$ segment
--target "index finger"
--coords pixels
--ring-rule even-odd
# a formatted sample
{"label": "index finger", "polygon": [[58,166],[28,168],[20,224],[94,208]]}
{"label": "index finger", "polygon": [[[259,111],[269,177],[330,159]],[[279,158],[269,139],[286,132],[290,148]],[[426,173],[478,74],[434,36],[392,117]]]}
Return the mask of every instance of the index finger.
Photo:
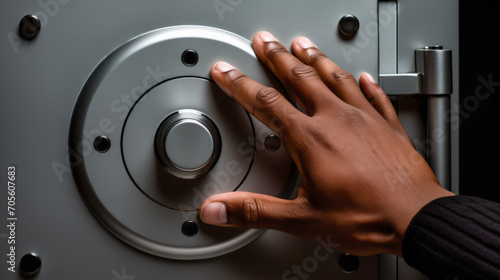
{"label": "index finger", "polygon": [[245,110],[256,117],[260,121],[274,131],[279,134],[283,141],[285,141],[286,130],[294,125],[297,119],[307,117],[303,113],[298,110],[278,91],[271,87],[267,87],[251,79],[232,66],[225,62],[217,62],[211,69],[211,74],[213,79],[221,88],[224,92],[244,107]]}

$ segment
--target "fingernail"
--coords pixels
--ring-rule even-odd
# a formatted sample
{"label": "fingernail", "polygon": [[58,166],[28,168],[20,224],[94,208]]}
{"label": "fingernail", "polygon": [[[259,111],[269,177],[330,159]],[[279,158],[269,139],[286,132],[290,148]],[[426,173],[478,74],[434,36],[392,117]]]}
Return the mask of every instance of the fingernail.
{"label": "fingernail", "polygon": [[259,34],[260,39],[264,41],[265,42],[279,41],[272,35],[272,34],[266,31],[264,31]]}
{"label": "fingernail", "polygon": [[231,65],[225,62],[219,62],[215,65],[215,69],[219,71],[220,72],[224,73],[229,71],[235,68]]}
{"label": "fingernail", "polygon": [[377,84],[377,83],[373,77],[368,73],[365,72],[365,74],[368,79],[371,83]]}
{"label": "fingernail", "polygon": [[300,47],[304,49],[307,49],[311,48],[316,47],[308,38],[304,37],[300,37],[297,42]]}
{"label": "fingernail", "polygon": [[201,215],[203,221],[208,224],[212,224],[216,225],[227,224],[228,219],[227,218],[227,213],[226,206],[224,203],[218,202],[213,202],[211,203],[210,203],[205,206]]}

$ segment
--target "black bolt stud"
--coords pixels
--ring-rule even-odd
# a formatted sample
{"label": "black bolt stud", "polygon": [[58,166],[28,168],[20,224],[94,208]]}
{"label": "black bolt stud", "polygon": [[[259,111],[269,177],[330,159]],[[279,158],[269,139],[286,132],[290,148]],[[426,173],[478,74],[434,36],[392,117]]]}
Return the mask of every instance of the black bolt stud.
{"label": "black bolt stud", "polygon": [[359,258],[356,256],[345,253],[339,257],[338,263],[341,268],[344,272],[349,273],[353,272],[359,268]]}
{"label": "black bolt stud", "polygon": [[34,276],[40,270],[41,266],[41,259],[39,255],[33,252],[29,252],[31,253],[26,254],[21,258],[20,263],[20,271],[23,276],[28,278]]}
{"label": "black bolt stud", "polygon": [[280,148],[281,144],[281,141],[279,137],[280,136],[274,135],[273,134],[268,136],[265,139],[264,144],[267,150],[272,151],[276,151]]}
{"label": "black bolt stud", "polygon": [[33,39],[39,34],[41,27],[41,23],[39,19],[36,15],[30,14],[32,15],[27,15],[22,18],[20,22],[19,29],[19,35],[23,38],[28,40],[32,40]]}
{"label": "black bolt stud", "polygon": [[93,145],[95,150],[101,153],[105,153],[106,152],[110,149],[111,143],[108,137],[101,135],[102,136],[97,136],[94,140]]}
{"label": "black bolt stud", "polygon": [[351,38],[355,36],[359,29],[360,25],[359,20],[353,15],[344,15],[340,20],[338,26],[338,28],[341,34],[347,38]]}
{"label": "black bolt stud", "polygon": [[181,59],[184,65],[188,66],[189,67],[195,66],[197,63],[199,58],[197,52],[191,49],[187,49],[189,50],[185,50],[182,54]]}
{"label": "black bolt stud", "polygon": [[198,226],[196,222],[195,221],[187,220],[189,221],[185,221],[182,225],[182,229],[181,227],[182,233],[186,236],[191,237],[195,236],[198,232]]}

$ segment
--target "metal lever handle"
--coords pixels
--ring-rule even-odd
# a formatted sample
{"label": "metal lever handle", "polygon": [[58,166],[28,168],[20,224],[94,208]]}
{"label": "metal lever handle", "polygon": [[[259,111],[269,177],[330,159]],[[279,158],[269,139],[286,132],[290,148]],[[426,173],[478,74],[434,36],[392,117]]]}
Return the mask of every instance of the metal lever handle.
{"label": "metal lever handle", "polygon": [[451,189],[451,133],[450,122],[446,117],[450,110],[450,96],[452,93],[452,50],[444,49],[440,46],[429,46],[415,51],[416,65],[416,73],[392,74],[382,74],[379,76],[380,86],[385,90],[387,94],[396,96],[421,94],[427,96],[427,136],[428,140],[427,161],[434,172],[441,185],[445,188]]}

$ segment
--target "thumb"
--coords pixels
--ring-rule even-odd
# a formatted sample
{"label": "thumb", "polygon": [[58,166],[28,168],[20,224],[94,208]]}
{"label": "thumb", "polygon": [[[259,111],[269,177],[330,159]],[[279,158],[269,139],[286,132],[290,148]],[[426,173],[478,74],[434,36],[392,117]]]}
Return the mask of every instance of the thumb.
{"label": "thumb", "polygon": [[298,221],[307,221],[305,217],[308,213],[304,203],[300,202],[300,198],[293,200],[282,199],[267,195],[239,191],[215,195],[204,201],[200,207],[200,216],[204,223],[222,226],[240,226],[250,228],[266,228],[279,230],[293,233],[297,229],[297,225],[304,223]]}

